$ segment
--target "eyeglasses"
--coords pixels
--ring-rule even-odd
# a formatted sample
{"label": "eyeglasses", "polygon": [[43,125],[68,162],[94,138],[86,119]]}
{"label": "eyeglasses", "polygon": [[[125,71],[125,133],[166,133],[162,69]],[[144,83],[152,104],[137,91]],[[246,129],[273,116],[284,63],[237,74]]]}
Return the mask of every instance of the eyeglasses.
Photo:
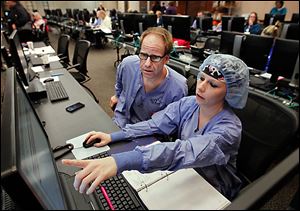
{"label": "eyeglasses", "polygon": [[139,55],[138,55],[141,60],[147,60],[149,56],[151,58],[149,59],[153,62],[160,62],[166,55],[166,54],[162,56],[153,55],[149,55],[144,53],[139,53]]}

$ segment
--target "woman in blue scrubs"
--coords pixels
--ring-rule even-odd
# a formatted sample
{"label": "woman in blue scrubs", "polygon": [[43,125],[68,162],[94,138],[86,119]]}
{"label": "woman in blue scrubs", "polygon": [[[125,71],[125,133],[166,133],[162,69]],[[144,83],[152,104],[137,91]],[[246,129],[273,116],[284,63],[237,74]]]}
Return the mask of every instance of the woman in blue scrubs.
{"label": "woman in blue scrubs", "polygon": [[[64,160],[62,164],[76,166],[84,169],[76,175],[74,184],[75,188],[81,192],[91,193],[100,182],[125,170],[137,170],[141,172],[152,172],[158,170],[169,170],[174,171],[185,168],[198,168],[204,178],[225,196],[229,199],[234,198],[239,191],[241,186],[241,181],[237,175],[236,168],[236,158],[241,138],[242,125],[239,119],[233,112],[231,108],[236,108],[240,109],[244,107],[246,103],[248,95],[249,77],[248,68],[242,60],[230,55],[215,54],[208,57],[200,67],[199,70],[196,92],[196,96],[185,97],[180,100],[169,105],[163,110],[154,114],[150,120],[131,125],[127,124],[121,131],[110,134],[106,134],[101,132],[91,132],[88,137],[88,143],[96,138],[100,138],[102,141],[94,146],[102,146],[112,142],[116,142],[120,140],[131,140],[138,137],[156,134],[172,134],[176,133],[180,138],[173,142],[165,142],[149,146],[139,146],[131,151],[115,154],[110,157],[98,160],[81,161],[71,160]],[[89,188],[87,184],[93,182]],[[81,182],[84,178],[85,182]]]}

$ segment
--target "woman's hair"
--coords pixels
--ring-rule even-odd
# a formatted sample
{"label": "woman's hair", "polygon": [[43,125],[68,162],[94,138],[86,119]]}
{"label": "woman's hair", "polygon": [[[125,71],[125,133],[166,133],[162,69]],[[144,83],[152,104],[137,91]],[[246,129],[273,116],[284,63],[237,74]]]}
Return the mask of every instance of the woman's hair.
{"label": "woman's hair", "polygon": [[166,55],[170,53],[172,51],[173,47],[173,38],[170,32],[164,28],[160,27],[150,27],[146,31],[145,30],[141,36],[141,46],[143,42],[143,41],[146,36],[150,34],[154,34],[160,36],[163,40],[165,44],[165,53]]}
{"label": "woman's hair", "polygon": [[256,16],[254,21],[253,24],[257,24],[258,22],[258,16],[256,12],[251,12],[248,17],[247,21],[247,25],[248,24],[251,14],[255,14],[255,16]]}

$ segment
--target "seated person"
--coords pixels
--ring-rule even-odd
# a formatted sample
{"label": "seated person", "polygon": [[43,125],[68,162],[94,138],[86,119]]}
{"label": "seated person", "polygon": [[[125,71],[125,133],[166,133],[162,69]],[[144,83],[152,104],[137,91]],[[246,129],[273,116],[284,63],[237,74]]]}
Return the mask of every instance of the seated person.
{"label": "seated person", "polygon": [[247,33],[251,34],[255,34],[259,35],[260,34],[262,29],[260,23],[259,25],[258,20],[257,13],[255,12],[251,12],[249,16],[248,17],[246,24],[244,28],[244,32]]}
{"label": "seated person", "polygon": [[163,110],[153,115],[150,120],[131,125],[129,124],[121,131],[110,134],[99,132],[91,132],[88,137],[88,143],[96,138],[100,138],[101,142],[93,146],[103,146],[111,142],[116,142],[120,140],[128,140],[147,135],[176,133],[181,137],[174,142],[165,142],[148,146],[138,146],[131,151],[114,154],[110,157],[96,160],[62,160],[63,164],[84,168],[75,175],[74,187],[81,193],[91,194],[102,181],[118,174],[125,170],[137,170],[143,173],[159,170],[167,170],[174,171],[185,168],[197,168],[202,176],[213,186],[226,197],[231,200],[236,196],[241,187],[241,179],[237,176],[236,165],[236,159],[241,139],[242,124],[240,120],[233,112],[231,108],[244,108],[248,97],[249,74],[247,65],[241,60],[231,55],[215,54],[208,57],[199,68],[200,71],[197,80],[196,96],[185,97],[180,100],[169,105]]}
{"label": "seated person", "polygon": [[102,22],[100,10],[98,10],[96,14],[96,19],[92,24],[93,27],[99,27],[100,26]]}
{"label": "seated person", "polygon": [[44,25],[45,27],[45,23],[46,24],[44,19],[42,17],[39,12],[34,12],[33,15],[33,19],[34,21],[32,25],[33,29],[40,29],[41,25]]}
{"label": "seated person", "polygon": [[163,13],[159,10],[156,11],[157,21],[157,26],[163,26],[162,14]]}
{"label": "seated person", "polygon": [[167,66],[166,65],[169,59],[169,54],[173,47],[172,36],[166,29],[159,27],[155,27],[149,28],[142,34],[140,41],[141,47],[139,55],[130,56],[126,57],[118,67],[115,88],[115,95],[111,97],[110,105],[113,109],[115,105],[113,121],[121,128],[125,127],[126,124],[131,124],[150,119],[154,113],[163,109],[169,104],[182,98],[187,95],[187,83],[184,77]]}
{"label": "seated person", "polygon": [[197,14],[197,15],[194,21],[193,22],[192,26],[191,27],[191,28],[196,29],[197,29],[197,19],[199,19],[199,18],[204,16],[203,12],[201,11],[200,10]]}
{"label": "seated person", "polygon": [[284,6],[283,8],[284,2],[285,1],[275,1],[275,7],[272,8],[270,12],[270,15],[274,16],[277,15],[285,15],[287,14],[287,10]]}
{"label": "seated person", "polygon": [[111,19],[109,16],[107,16],[105,11],[104,10],[100,10],[98,11],[97,12],[97,16],[98,18],[98,14],[99,12],[99,16],[101,20],[100,28],[102,28],[109,29],[111,32],[112,28],[112,24]]}

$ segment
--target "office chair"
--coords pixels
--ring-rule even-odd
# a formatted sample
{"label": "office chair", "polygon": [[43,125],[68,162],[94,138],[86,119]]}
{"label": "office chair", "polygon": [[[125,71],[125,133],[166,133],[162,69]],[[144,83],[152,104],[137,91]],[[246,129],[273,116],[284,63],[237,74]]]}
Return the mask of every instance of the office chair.
{"label": "office chair", "polygon": [[91,79],[87,74],[88,70],[87,69],[87,58],[88,54],[91,44],[89,41],[85,40],[78,40],[75,46],[73,57],[72,65],[66,68],[68,70],[72,69],[76,69],[78,71],[70,71],[70,73],[82,86],[88,90],[90,94],[94,97],[95,101],[98,103],[99,101],[94,94],[89,88],[83,84]]}
{"label": "office chair", "polygon": [[58,56],[63,63],[61,63],[65,66],[63,67],[67,67],[70,61],[69,56],[69,46],[70,36],[65,34],[61,34],[58,41],[57,52]]}
{"label": "office chair", "polygon": [[244,183],[244,187],[263,175],[270,167],[273,164],[280,161],[280,157],[284,156],[288,149],[297,144],[296,136],[298,127],[298,116],[296,112],[282,103],[263,94],[250,90],[249,93],[247,103],[244,109],[240,110],[235,109],[234,111],[240,119],[242,123],[242,138],[237,158],[237,167],[238,173]]}
{"label": "office chair", "polygon": [[196,76],[192,74],[191,74],[188,76],[187,77],[188,92],[188,96],[195,95],[196,92],[197,80]]}

